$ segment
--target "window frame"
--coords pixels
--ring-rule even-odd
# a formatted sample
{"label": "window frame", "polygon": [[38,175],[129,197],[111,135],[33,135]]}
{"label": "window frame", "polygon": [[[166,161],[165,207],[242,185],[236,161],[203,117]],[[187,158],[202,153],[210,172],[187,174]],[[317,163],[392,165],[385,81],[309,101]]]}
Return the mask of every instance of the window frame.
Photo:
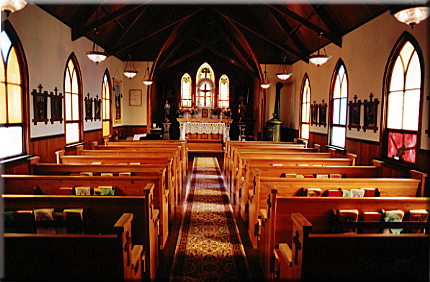
{"label": "window frame", "polygon": [[[112,89],[110,74],[108,70],[109,69],[106,69],[102,79],[102,96],[101,94],[102,103],[101,108],[102,106],[102,111],[101,115],[102,119],[102,136],[104,137],[108,137],[112,135],[113,128],[112,123],[113,125],[112,118]],[[105,121],[109,121],[109,133],[108,135],[104,135],[103,129],[103,125]],[[108,106],[109,114],[109,118],[107,119],[104,118],[105,114],[106,105],[105,104],[105,100],[109,100],[109,108]],[[108,89],[109,93],[109,99],[105,99],[103,96],[103,90],[104,88]],[[105,87],[105,76],[107,77],[106,79],[107,87]]]}
{"label": "window frame", "polygon": [[[310,125],[311,127],[310,119],[311,91],[311,87],[309,78],[307,73],[305,73],[302,81],[301,90],[301,94],[300,119],[299,136],[304,139],[309,140],[310,136]],[[303,122],[303,111],[304,97],[305,93],[304,92],[306,84],[306,82],[308,82],[309,94],[309,102],[305,103],[310,105],[307,106],[308,110],[308,122]],[[303,137],[303,129],[302,125],[304,124],[308,124],[308,137],[307,139]]]}
{"label": "window frame", "polygon": [[[65,140],[66,146],[68,146],[80,143],[83,141],[83,126],[84,128],[83,121],[83,105],[82,76],[79,65],[76,56],[73,51],[66,61],[63,77],[63,82],[64,104],[64,130]],[[72,61],[74,65],[74,68],[76,71],[78,86],[78,114],[79,118],[78,121],[71,121],[67,120],[67,116],[66,111],[67,111],[66,104],[66,74],[68,70],[69,61]],[[78,130],[79,140],[67,143],[67,124],[71,123],[78,123]]]}
{"label": "window frame", "polygon": [[[18,154],[5,157],[0,160],[6,160],[22,156],[29,154],[30,148],[29,149],[30,123],[29,95],[29,77],[28,66],[24,50],[21,42],[18,35],[9,20],[5,20],[1,25],[1,31],[5,31],[9,38],[15,50],[19,67],[20,67],[21,93],[21,116],[22,120],[21,123],[17,123],[11,124],[8,123],[0,125],[1,127],[20,126],[22,133],[22,152]],[[4,68],[6,78],[7,69]],[[7,79],[5,82],[5,87],[7,87]]]}
{"label": "window frame", "polygon": [[[225,74],[223,74],[219,79],[218,95],[216,104],[219,108],[224,109],[229,108],[230,106],[230,78]],[[227,80],[227,98],[226,100],[222,100],[221,97],[221,92],[222,88],[221,85],[222,81],[220,80],[224,79],[225,77]],[[221,106],[221,102],[225,101],[229,104],[225,107]]]}
{"label": "window frame", "polygon": [[[423,108],[425,97],[424,97],[425,63],[423,53],[417,40],[409,32],[404,31],[395,44],[390,54],[386,67],[384,75],[383,96],[383,107],[382,111],[380,139],[382,144],[381,157],[385,161],[410,168],[414,168],[418,166],[420,159],[421,137]],[[390,91],[390,85],[394,67],[397,59],[399,56],[401,51],[408,41],[414,47],[414,51],[417,53],[421,70],[420,92],[420,96],[417,131],[406,129],[388,129],[388,98]],[[416,132],[417,139],[415,148],[416,152],[414,163],[388,157],[388,140],[390,132],[396,133],[409,134]],[[404,84],[403,86],[402,92],[405,93]]]}
{"label": "window frame", "polygon": [[[330,126],[329,125],[328,143],[330,147],[334,147],[342,149],[345,149],[346,145],[347,135],[346,137],[347,130],[348,110],[347,103],[349,95],[349,81],[348,72],[345,64],[342,59],[339,59],[335,66],[330,85],[330,92],[329,99],[330,97],[329,112],[330,116],[329,120]],[[340,98],[339,99],[346,98],[346,105],[344,110],[345,112],[345,125],[334,124],[333,116],[334,108],[334,89],[338,75],[339,71],[342,66],[343,66],[345,74],[347,86],[347,90],[346,97]],[[345,142],[343,147],[338,145],[333,144],[332,141],[334,132],[333,128],[335,127],[344,129],[344,134]]]}
{"label": "window frame", "polygon": [[[181,82],[180,86],[181,92],[181,97],[180,106],[183,108],[189,109],[190,108],[193,106],[194,97],[193,96],[193,81],[191,75],[187,72],[181,76]],[[184,99],[183,96],[183,91],[182,93],[183,87],[183,80],[185,76],[186,74],[188,78],[189,76],[190,82],[190,99]],[[184,106],[183,100],[190,101],[190,107]]]}

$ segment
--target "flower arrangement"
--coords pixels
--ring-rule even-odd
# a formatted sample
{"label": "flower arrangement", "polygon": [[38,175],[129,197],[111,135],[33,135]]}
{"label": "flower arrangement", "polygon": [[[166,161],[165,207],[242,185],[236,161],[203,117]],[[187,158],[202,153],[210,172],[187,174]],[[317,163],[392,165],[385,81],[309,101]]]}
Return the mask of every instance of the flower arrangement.
{"label": "flower arrangement", "polygon": [[180,106],[179,107],[177,111],[177,113],[179,116],[183,116],[185,112],[183,108]]}
{"label": "flower arrangement", "polygon": [[231,108],[226,108],[224,109],[223,110],[223,114],[228,118],[230,118],[231,114]]}
{"label": "flower arrangement", "polygon": [[215,115],[219,117],[219,116],[221,113],[221,109],[217,106],[211,110],[212,115]]}
{"label": "flower arrangement", "polygon": [[198,108],[194,106],[193,106],[189,109],[189,113],[193,116],[193,115],[198,113]]}

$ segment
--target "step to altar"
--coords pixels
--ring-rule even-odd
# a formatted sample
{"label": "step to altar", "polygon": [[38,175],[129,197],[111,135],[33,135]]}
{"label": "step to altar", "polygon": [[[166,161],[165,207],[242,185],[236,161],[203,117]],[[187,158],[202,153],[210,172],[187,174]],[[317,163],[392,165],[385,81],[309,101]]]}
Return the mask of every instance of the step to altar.
{"label": "step to altar", "polygon": [[222,153],[223,151],[223,143],[218,140],[212,140],[192,139],[187,139],[187,145],[189,154],[190,153]]}

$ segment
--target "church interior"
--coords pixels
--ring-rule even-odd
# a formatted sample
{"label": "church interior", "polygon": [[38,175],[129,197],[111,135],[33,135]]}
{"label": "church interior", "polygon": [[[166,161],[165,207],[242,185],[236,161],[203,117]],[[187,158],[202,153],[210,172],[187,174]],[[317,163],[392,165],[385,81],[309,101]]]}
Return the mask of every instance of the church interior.
{"label": "church interior", "polygon": [[334,1],[329,0],[171,1],[85,1],[2,0],[1,23],[0,123],[1,221],[3,239],[0,243],[0,280],[82,280],[103,279],[153,281],[221,280],[270,281],[274,280],[367,279],[429,278],[429,226],[430,182],[430,107],[429,2],[400,0]]}

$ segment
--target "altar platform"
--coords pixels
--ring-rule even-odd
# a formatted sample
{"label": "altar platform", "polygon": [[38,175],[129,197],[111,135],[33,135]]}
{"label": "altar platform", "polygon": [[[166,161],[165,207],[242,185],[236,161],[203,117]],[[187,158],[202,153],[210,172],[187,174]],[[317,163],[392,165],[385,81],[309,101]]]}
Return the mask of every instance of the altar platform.
{"label": "altar platform", "polygon": [[188,152],[211,153],[219,153],[223,152],[223,146],[226,140],[230,140],[229,134],[230,126],[233,120],[232,119],[202,118],[179,118],[177,119],[180,124],[180,140],[187,140],[188,148]]}

